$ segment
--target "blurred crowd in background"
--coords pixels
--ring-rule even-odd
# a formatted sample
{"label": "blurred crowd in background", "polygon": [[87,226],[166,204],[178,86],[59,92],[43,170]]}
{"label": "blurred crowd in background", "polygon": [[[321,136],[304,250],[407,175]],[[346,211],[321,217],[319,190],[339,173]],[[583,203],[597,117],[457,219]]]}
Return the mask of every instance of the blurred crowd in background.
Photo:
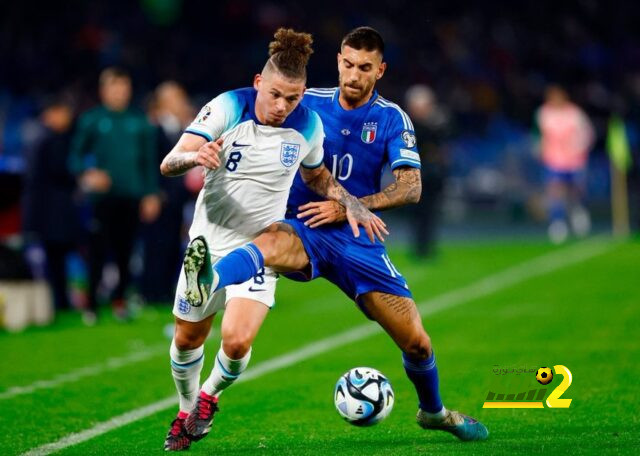
{"label": "blurred crowd in background", "polygon": [[[400,104],[413,118],[423,162],[423,200],[416,210],[397,211],[409,219],[416,256],[432,255],[439,222],[468,234],[487,226],[501,234],[511,227],[542,227],[558,243],[568,236],[550,226],[561,217],[580,216],[580,211],[564,214],[558,208],[570,192],[552,185],[544,162],[544,132],[540,120],[543,103],[553,102],[553,89],[574,109],[583,135],[584,160],[576,165],[577,180],[555,175],[556,182],[576,184],[575,204],[602,229],[609,229],[611,184],[610,154],[618,171],[627,177],[632,227],[640,226],[640,33],[635,25],[640,17],[640,3],[590,0],[559,2],[369,1],[306,3],[239,0],[210,2],[200,0],[74,1],[30,7],[21,3],[2,4],[0,18],[0,248],[4,250],[0,276],[40,275],[50,277],[57,307],[77,305],[62,286],[69,281],[60,271],[71,271],[73,277],[84,274],[89,291],[81,306],[94,310],[100,283],[109,282],[102,273],[106,259],[112,259],[121,282],[110,295],[118,315],[131,270],[140,295],[152,302],[171,300],[190,206],[202,183],[197,172],[178,179],[161,179],[157,167],[200,106],[222,91],[249,85],[254,74],[260,72],[273,31],[282,24],[313,33],[315,53],[310,60],[308,87],[332,87],[337,84],[336,55],[341,37],[352,27],[366,24],[377,28],[386,40],[388,71],[377,87],[385,97]],[[122,147],[125,130],[137,160],[134,165],[108,164],[121,170],[114,176],[83,173],[92,157],[81,155],[94,146],[93,130],[112,131],[112,138],[104,147]],[[127,99],[114,112],[126,112],[126,119],[109,114],[109,107],[119,96]],[[27,259],[25,268],[8,260],[17,248]],[[119,95],[108,95],[103,89],[114,81],[123,83]],[[104,68],[119,67],[125,71],[104,78]],[[90,196],[97,192],[113,196],[110,204]]]}

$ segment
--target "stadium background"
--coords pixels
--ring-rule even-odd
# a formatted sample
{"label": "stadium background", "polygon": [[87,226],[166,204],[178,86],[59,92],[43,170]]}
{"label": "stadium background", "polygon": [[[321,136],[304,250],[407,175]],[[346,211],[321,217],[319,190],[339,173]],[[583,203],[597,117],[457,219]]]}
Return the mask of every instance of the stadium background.
{"label": "stadium background", "polygon": [[[623,114],[634,161],[630,171],[632,225],[637,230],[639,201],[632,198],[638,182],[640,107],[640,6],[627,1],[497,2],[326,1],[316,5],[290,2],[144,0],[99,2],[2,3],[0,18],[0,231],[12,246],[22,246],[19,229],[24,153],[38,137],[37,115],[50,94],[66,91],[81,111],[97,104],[97,78],[101,68],[117,64],[130,70],[134,84],[134,104],[144,109],[151,91],[163,80],[182,82],[197,108],[221,91],[247,85],[264,62],[267,44],[277,26],[285,25],[314,33],[315,49],[309,68],[309,87],[336,85],[335,56],[341,36],[354,26],[365,24],[378,28],[386,39],[388,70],[378,87],[384,96],[403,105],[405,90],[414,83],[428,83],[450,116],[453,128],[447,142],[448,170],[438,256],[427,262],[416,262],[410,251],[410,208],[389,214],[393,230],[391,256],[407,277],[428,318],[425,322],[439,350],[445,402],[480,416],[494,433],[488,445],[463,448],[441,436],[425,436],[410,423],[415,404],[394,350],[384,336],[377,334],[272,374],[233,389],[218,423],[219,440],[210,438],[191,451],[227,454],[361,454],[413,454],[418,451],[486,453],[550,451],[632,453],[638,449],[637,416],[629,410],[637,369],[639,292],[637,282],[640,252],[636,240],[611,241],[609,164],[606,152],[607,125],[612,112]],[[164,349],[170,316],[167,305],[139,308],[137,319],[125,326],[108,317],[93,328],[84,328],[74,313],[61,312],[52,326],[28,329],[18,334],[1,331],[0,393],[3,453],[19,454],[157,402],[173,393]],[[549,82],[562,83],[595,124],[597,139],[589,160],[589,202],[597,238],[557,248],[546,241],[542,201],[542,174],[531,133],[534,113]],[[302,287],[281,280],[277,307],[258,340],[255,366],[365,322],[345,298],[324,282]],[[487,413],[481,409],[494,365],[565,364],[574,372],[573,406],[565,411]],[[366,362],[388,374],[398,391],[398,406],[388,421],[370,430],[356,431],[337,420],[329,398],[333,383],[344,370]],[[64,454],[157,454],[172,410],[166,406],[151,414],[63,450]],[[471,295],[435,314],[441,297],[465,289]],[[209,353],[217,344],[215,337],[208,344]],[[22,415],[30,409],[37,421]],[[286,332],[287,340],[271,337]]]}

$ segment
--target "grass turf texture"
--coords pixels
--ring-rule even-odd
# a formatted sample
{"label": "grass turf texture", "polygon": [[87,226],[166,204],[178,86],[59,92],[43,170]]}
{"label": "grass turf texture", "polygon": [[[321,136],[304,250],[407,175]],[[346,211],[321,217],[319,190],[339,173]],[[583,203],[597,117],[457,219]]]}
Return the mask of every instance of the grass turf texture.
{"label": "grass turf texture", "polygon": [[[448,434],[421,430],[414,422],[417,400],[412,386],[404,374],[399,351],[383,332],[231,388],[221,397],[221,409],[210,436],[192,445],[191,454],[238,455],[242,454],[361,455],[443,454],[584,453],[636,454],[640,448],[636,402],[639,354],[640,243],[615,244],[607,253],[466,302],[423,319],[436,349],[444,404],[481,419],[492,432],[488,442],[463,444]],[[169,396],[175,392],[168,364],[168,341],[161,330],[171,319],[169,307],[146,308],[136,321],[122,325],[105,316],[94,329],[82,327],[76,314],[62,314],[54,327],[30,329],[20,334],[0,333],[0,349],[3,354],[0,372],[0,394],[11,386],[25,385],[143,350],[152,352],[147,359],[54,387],[0,400],[0,454],[18,454]],[[255,342],[251,366],[366,322],[360,312],[334,287],[322,280],[303,285],[283,279],[278,283],[277,304]],[[423,263],[413,263],[403,251],[390,252],[395,264],[408,280],[418,303],[553,250],[543,243],[496,243],[444,245],[438,259]],[[573,383],[563,397],[573,399],[570,409],[510,410],[481,409],[493,378],[492,367],[517,364],[538,365],[565,364],[573,373]],[[372,428],[356,428],[343,421],[334,409],[331,392],[339,375],[358,364],[375,367],[389,377],[396,394],[396,406],[388,419]],[[161,454],[164,437],[176,409],[171,408],[61,451],[57,454]],[[216,336],[207,342],[204,374],[209,371],[220,340]]]}

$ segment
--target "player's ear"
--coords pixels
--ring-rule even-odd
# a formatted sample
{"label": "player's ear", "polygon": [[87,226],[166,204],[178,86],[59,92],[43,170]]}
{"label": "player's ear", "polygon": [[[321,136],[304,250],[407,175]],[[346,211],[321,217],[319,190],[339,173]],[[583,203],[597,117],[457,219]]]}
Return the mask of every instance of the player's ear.
{"label": "player's ear", "polygon": [[340,52],[338,52],[337,55],[337,61],[338,65],[340,65],[342,58],[342,56]]}
{"label": "player's ear", "polygon": [[382,62],[378,68],[377,75],[376,73],[376,78],[377,80],[381,79],[383,75],[386,70],[387,65],[386,62]]}
{"label": "player's ear", "polygon": [[255,90],[259,90],[260,86],[261,83],[263,78],[262,78],[261,74],[256,74],[254,77],[253,86]]}

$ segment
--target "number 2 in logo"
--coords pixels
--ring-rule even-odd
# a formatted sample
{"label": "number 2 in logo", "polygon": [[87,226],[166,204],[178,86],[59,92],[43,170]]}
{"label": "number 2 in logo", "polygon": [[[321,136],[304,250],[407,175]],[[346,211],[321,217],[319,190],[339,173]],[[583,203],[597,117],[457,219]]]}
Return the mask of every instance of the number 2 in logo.
{"label": "number 2 in logo", "polygon": [[568,368],[563,365],[555,365],[554,368],[555,373],[563,376],[563,380],[550,394],[546,400],[546,403],[549,408],[569,408],[571,403],[572,399],[560,399],[560,396],[568,389],[572,382],[572,375]]}

